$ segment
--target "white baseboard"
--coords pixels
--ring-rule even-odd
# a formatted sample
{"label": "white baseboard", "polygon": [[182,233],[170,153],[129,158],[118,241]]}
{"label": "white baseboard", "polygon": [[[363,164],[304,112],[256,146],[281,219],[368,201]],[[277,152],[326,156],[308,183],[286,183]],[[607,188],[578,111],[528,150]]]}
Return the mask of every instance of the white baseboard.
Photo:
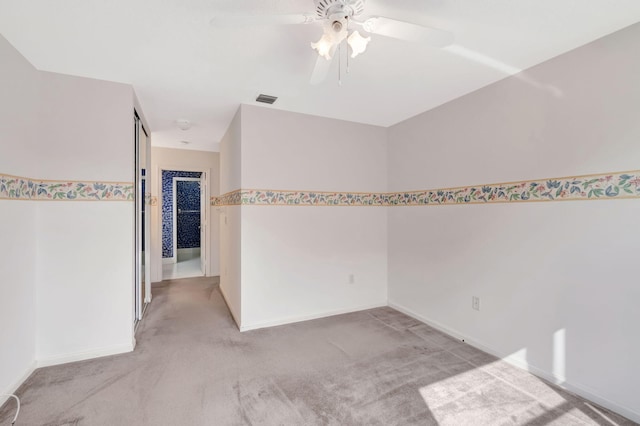
{"label": "white baseboard", "polygon": [[371,309],[387,306],[387,303],[375,303],[377,304],[363,305],[352,308],[325,311],[309,315],[295,316],[269,321],[267,321],[246,325],[239,326],[241,332],[276,326],[323,318],[331,316],[356,312]]}
{"label": "white baseboard", "polygon": [[[31,375],[37,368],[36,361],[34,360],[25,371],[18,380],[11,385],[6,389],[1,392],[4,395],[9,395],[14,394],[17,390]],[[0,396],[0,408],[10,397]]]}
{"label": "white baseboard", "polygon": [[62,364],[96,358],[130,352],[134,350],[136,342],[135,343],[135,337],[130,344],[117,345],[86,351],[79,352],[58,356],[36,359],[37,368],[38,368]]}
{"label": "white baseboard", "polygon": [[196,255],[197,253],[197,257],[199,257],[201,253],[201,248],[199,247],[195,247],[193,248],[181,248],[176,250],[178,258],[179,258],[186,255]]}
{"label": "white baseboard", "polygon": [[539,368],[528,363],[519,358],[515,358],[508,354],[502,353],[471,338],[436,321],[418,314],[407,308],[390,300],[389,299],[388,306],[430,326],[465,342],[478,349],[495,356],[512,365],[527,371],[541,378],[559,386],[588,400],[628,418],[640,424],[640,413],[628,408],[622,406],[599,395],[594,391],[583,385],[568,382],[558,378],[552,373]]}

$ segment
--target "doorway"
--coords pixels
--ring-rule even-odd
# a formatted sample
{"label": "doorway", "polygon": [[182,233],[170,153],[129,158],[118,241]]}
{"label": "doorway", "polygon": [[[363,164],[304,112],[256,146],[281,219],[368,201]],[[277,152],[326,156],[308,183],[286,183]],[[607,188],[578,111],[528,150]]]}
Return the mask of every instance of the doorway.
{"label": "doorway", "polygon": [[207,240],[205,232],[208,213],[206,183],[206,172],[178,170],[161,170],[162,190],[162,215],[161,219],[162,237],[162,280],[202,276],[206,275],[207,253],[206,246]]}

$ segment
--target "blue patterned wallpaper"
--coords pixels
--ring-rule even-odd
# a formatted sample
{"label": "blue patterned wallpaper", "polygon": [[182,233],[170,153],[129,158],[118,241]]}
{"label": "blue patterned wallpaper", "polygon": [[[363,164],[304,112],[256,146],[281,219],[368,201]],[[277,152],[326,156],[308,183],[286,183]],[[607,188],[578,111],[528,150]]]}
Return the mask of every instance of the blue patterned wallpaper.
{"label": "blue patterned wallpaper", "polygon": [[[162,252],[163,258],[168,258],[173,257],[173,210],[173,177],[181,177],[200,178],[201,172],[174,171],[170,170],[163,170],[162,173]],[[198,241],[199,239],[199,231],[198,233]]]}
{"label": "blue patterned wallpaper", "polygon": [[176,181],[178,218],[177,219],[177,249],[188,248],[195,248],[200,247],[200,197],[200,183],[196,181]]}

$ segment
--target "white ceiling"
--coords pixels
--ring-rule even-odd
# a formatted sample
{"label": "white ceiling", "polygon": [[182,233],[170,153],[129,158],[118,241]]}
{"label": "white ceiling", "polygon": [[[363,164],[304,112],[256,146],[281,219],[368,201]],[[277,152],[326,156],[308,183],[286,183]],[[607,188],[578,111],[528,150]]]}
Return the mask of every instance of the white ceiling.
{"label": "white ceiling", "polygon": [[[455,46],[447,49],[437,49],[374,35],[367,51],[350,62],[350,73],[339,87],[337,61],[333,62],[328,78],[318,87],[308,83],[317,56],[308,44],[320,38],[322,31],[319,25],[218,28],[210,24],[211,18],[234,14],[284,14],[313,12],[313,0],[0,0],[0,31],[37,69],[132,84],[151,127],[153,145],[215,151],[240,103],[252,103],[259,93],[279,96],[274,108],[383,126],[389,126],[565,52],[640,21],[640,0],[367,0],[365,14],[385,16],[448,30],[455,34]],[[176,128],[175,119],[191,120],[193,127],[185,132]],[[530,82],[545,89],[544,82]],[[180,144],[183,139],[191,142],[187,146]]]}

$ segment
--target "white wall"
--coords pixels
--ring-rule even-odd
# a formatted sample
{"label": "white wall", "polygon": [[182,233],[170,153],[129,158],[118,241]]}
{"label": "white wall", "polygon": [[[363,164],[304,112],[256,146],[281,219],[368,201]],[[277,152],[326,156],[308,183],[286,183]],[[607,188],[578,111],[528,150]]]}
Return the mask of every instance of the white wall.
{"label": "white wall", "polygon": [[40,91],[40,73],[0,34],[0,56],[2,63],[0,70],[0,85],[2,96],[0,96],[0,142],[2,149],[2,155],[0,155],[0,173],[29,177],[37,176],[39,169],[39,164],[35,157],[37,142],[37,127],[34,123],[34,118],[38,112],[38,98]]}
{"label": "white wall", "polygon": [[[385,208],[345,207],[241,206],[241,263],[242,309],[241,330],[250,329],[367,308],[386,304],[386,288],[387,218]],[[386,132],[383,128],[251,106],[242,105],[241,188],[360,192],[384,192],[386,188]],[[349,284],[349,275],[354,275],[355,283]]]}
{"label": "white wall", "polygon": [[[640,251],[640,228],[634,225],[640,211],[640,200],[592,201],[390,208],[389,215],[389,303],[422,318],[504,357],[517,352],[511,359],[561,383],[636,420],[640,420],[640,405],[635,387],[640,380],[640,342],[635,338],[640,320],[637,256]],[[528,80],[514,76],[409,120],[389,129],[389,181],[391,190],[425,189],[637,169],[640,156],[640,86],[637,79],[640,74],[640,25],[634,26],[525,71]],[[471,296],[481,297],[481,312],[471,310]],[[557,338],[564,332],[564,344]]]}
{"label": "white wall", "polygon": [[[38,252],[36,268],[37,278],[37,358],[40,365],[131,350],[133,337],[134,207],[133,202],[50,202],[37,202],[37,226]],[[40,113],[38,117],[40,179],[134,182],[133,111],[134,93],[129,85],[43,72],[39,104]]]}
{"label": "white wall", "polygon": [[133,202],[41,202],[39,206],[37,226],[38,272],[37,310],[38,314],[37,357],[40,366],[132,350],[133,328],[133,221]]}
{"label": "white wall", "polygon": [[241,243],[242,239],[241,228],[241,206],[225,206],[220,213],[221,245],[221,263],[220,288],[225,300],[236,323],[240,326],[241,322],[242,308],[242,295],[241,280],[242,276],[241,263]]}
{"label": "white wall", "polygon": [[[2,240],[0,249],[0,394],[11,393],[33,369],[35,360],[35,325],[36,319],[35,306],[36,282],[34,264],[36,260],[36,239],[34,226],[36,210],[35,203],[28,201],[0,200],[0,233]],[[32,118],[36,115],[36,104],[40,82],[38,72],[0,35],[0,56],[2,63],[0,69],[0,173],[30,177],[38,172],[37,163],[34,159],[34,145],[36,140]],[[1,405],[5,398],[0,398]]]}
{"label": "white wall", "polygon": [[[13,393],[35,366],[35,357],[36,309],[35,305],[36,291],[35,271],[33,265],[36,260],[35,207],[31,201],[10,201],[0,200],[0,233],[2,240],[0,247],[0,316],[0,380],[0,394]],[[0,397],[0,405],[5,398]]]}
{"label": "white wall", "polygon": [[[13,391],[36,364],[41,365],[131,350],[133,346],[133,202],[0,201],[0,232],[4,238],[0,254],[0,274],[3,278],[0,288],[0,320],[4,325],[0,329],[0,392]],[[131,86],[37,71],[1,37],[0,54],[3,60],[0,82],[3,95],[0,99],[0,142],[3,154],[0,158],[0,173],[14,174],[34,179],[108,181],[133,182],[133,92]]]}
{"label": "white wall", "polygon": [[[386,273],[386,257],[387,243],[386,226],[387,214],[386,209],[373,207],[306,207],[284,206],[242,206],[242,315],[241,330],[250,329],[349,312],[385,305],[387,300]],[[354,275],[354,283],[350,283],[350,275]]]}
{"label": "white wall", "polygon": [[[0,248],[0,327],[0,394],[13,393],[35,366],[36,303],[36,281],[34,264],[36,260],[35,207],[32,201],[0,200],[0,233],[2,240]],[[0,137],[0,142],[4,151],[3,138]],[[0,405],[4,402],[5,398],[0,397]]]}
{"label": "white wall", "polygon": [[[162,281],[162,248],[161,225],[161,180],[158,169],[209,171],[208,182],[210,196],[217,196],[220,192],[220,154],[213,152],[152,147],[150,172],[151,176],[150,188],[152,196],[158,197],[158,206],[148,206],[151,211],[151,236],[152,282]],[[209,252],[209,276],[220,276],[220,237],[218,211],[210,207],[209,219],[210,235],[208,248]]]}
{"label": "white wall", "polygon": [[134,94],[131,86],[123,84],[47,72],[40,72],[43,81],[39,103],[39,128],[38,153],[41,160],[39,177],[50,179],[101,180],[125,182],[132,182],[134,178],[133,162],[133,110]]}
{"label": "white wall", "polygon": [[239,108],[229,126],[229,127],[220,144],[220,194],[224,194],[241,188],[241,171],[242,167],[241,160],[242,132],[241,122],[242,114],[242,108]]}
{"label": "white wall", "polygon": [[[241,206],[226,206],[215,209],[219,214],[220,244],[220,289],[237,324],[241,324]],[[241,159],[241,118],[242,110],[239,108],[220,144],[220,194],[225,194],[240,189]]]}
{"label": "white wall", "polygon": [[291,190],[368,192],[383,192],[387,191],[386,129],[380,127],[248,105],[242,105],[242,153],[241,188]]}

